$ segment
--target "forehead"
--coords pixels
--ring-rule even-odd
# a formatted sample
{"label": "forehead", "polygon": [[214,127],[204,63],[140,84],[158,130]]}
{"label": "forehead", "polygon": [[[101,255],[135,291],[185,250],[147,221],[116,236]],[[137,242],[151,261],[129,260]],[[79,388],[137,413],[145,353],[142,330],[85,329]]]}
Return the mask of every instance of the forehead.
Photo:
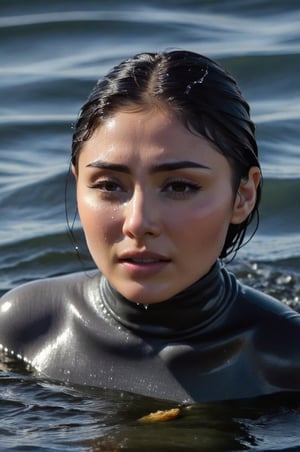
{"label": "forehead", "polygon": [[187,137],[190,133],[176,117],[170,113],[154,108],[153,109],[136,111],[119,111],[105,119],[103,123],[96,130],[92,138],[104,141],[120,141],[140,139],[149,141],[170,142],[175,138],[184,136]]}
{"label": "forehead", "polygon": [[196,161],[204,165],[213,164],[226,164],[227,161],[214,144],[201,135],[197,135],[188,130],[175,116],[167,112],[156,109],[142,111],[120,111],[107,118],[95,131],[91,138],[84,143],[79,161],[82,160],[90,162],[99,158],[111,161],[128,161],[128,164],[154,163],[154,161],[188,159]]}

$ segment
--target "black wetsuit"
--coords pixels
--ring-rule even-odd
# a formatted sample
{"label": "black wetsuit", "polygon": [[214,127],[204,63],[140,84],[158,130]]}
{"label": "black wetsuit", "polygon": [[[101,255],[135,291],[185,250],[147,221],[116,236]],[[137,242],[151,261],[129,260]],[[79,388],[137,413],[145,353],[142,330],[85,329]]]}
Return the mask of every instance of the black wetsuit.
{"label": "black wetsuit", "polygon": [[272,298],[240,284],[235,277],[217,263],[210,273],[183,292],[167,301],[146,307],[128,301],[118,294],[98,271],[87,274],[81,273],[29,283],[8,293],[3,297],[0,307],[0,349],[28,362],[44,376],[73,383],[117,389],[180,402],[208,401],[250,397],[286,390],[300,390],[300,315]]}

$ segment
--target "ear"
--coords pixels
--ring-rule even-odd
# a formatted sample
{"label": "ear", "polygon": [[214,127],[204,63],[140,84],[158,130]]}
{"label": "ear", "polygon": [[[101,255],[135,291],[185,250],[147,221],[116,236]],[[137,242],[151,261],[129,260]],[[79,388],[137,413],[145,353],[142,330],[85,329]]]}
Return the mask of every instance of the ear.
{"label": "ear", "polygon": [[72,173],[75,178],[75,179],[77,183],[78,173],[76,168],[73,164],[71,168]]}
{"label": "ear", "polygon": [[259,167],[251,167],[248,174],[248,178],[246,180],[245,178],[241,180],[239,188],[236,195],[231,221],[232,224],[240,224],[247,218],[254,208],[257,196],[257,188],[260,182],[261,178],[261,173]]}

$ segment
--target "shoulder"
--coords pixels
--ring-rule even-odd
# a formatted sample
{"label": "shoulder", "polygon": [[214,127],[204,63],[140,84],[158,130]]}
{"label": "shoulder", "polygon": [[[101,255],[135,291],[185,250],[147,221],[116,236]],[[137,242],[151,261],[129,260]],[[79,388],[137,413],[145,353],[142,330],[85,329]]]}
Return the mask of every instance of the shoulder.
{"label": "shoulder", "polygon": [[248,336],[250,341],[253,345],[255,352],[259,351],[268,353],[280,351],[284,354],[289,355],[294,354],[300,364],[300,353],[299,349],[300,337],[300,314],[286,304],[267,294],[243,284],[235,279],[234,275],[230,274],[235,281],[235,294],[234,301],[227,313],[226,326],[229,331],[243,331]]}
{"label": "shoulder", "polygon": [[257,367],[260,371],[261,377],[274,387],[280,388],[283,390],[300,390],[300,314],[283,303],[266,294],[245,286],[241,286],[240,295],[239,299],[241,303],[245,308],[244,314],[253,328],[248,329],[251,333],[253,350]]}
{"label": "shoulder", "polygon": [[263,322],[272,320],[281,322],[284,321],[294,323],[300,327],[300,314],[286,304],[271,296],[255,289],[239,283],[238,300],[244,307],[246,311],[251,312],[256,316],[257,321]]}
{"label": "shoulder", "polygon": [[251,330],[256,332],[255,337],[265,336],[272,338],[276,337],[276,342],[280,341],[290,341],[290,334],[285,334],[291,331],[298,335],[300,341],[300,314],[286,304],[267,294],[237,282],[237,296],[235,306],[231,316],[247,328],[249,327]]}
{"label": "shoulder", "polygon": [[247,285],[238,280],[234,273],[228,270],[224,267],[222,271],[226,286],[227,294],[231,301],[228,307],[226,319],[228,323],[229,327],[256,330],[267,327],[272,328],[276,323],[285,324],[293,324],[300,329],[300,314],[286,304],[273,297],[268,294]]}
{"label": "shoulder", "polygon": [[66,297],[78,294],[88,290],[91,284],[93,284],[94,280],[100,278],[100,273],[96,270],[89,272],[81,272],[33,281],[22,285],[4,294],[0,300],[0,314],[9,310],[14,307],[27,308],[31,305],[37,308],[44,307],[53,303],[61,303]]}
{"label": "shoulder", "polygon": [[68,310],[71,303],[84,303],[87,298],[87,294],[93,285],[99,284],[100,273],[96,271],[85,273],[76,273],[30,282],[20,286],[6,293],[0,300],[0,343],[10,349],[17,349],[19,344],[31,335],[42,335],[46,331],[63,321],[68,314]]}

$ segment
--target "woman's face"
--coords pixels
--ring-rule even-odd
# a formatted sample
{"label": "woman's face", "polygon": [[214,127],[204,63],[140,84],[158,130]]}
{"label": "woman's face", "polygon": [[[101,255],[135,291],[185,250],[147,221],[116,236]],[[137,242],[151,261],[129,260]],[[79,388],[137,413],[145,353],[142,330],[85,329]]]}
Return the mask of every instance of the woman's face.
{"label": "woman's face", "polygon": [[169,114],[156,110],[135,112],[118,112],[104,123],[82,147],[76,170],[78,209],[90,252],[97,266],[119,292],[131,301],[146,304],[163,301],[178,293],[206,274],[220,255],[230,223],[243,221],[239,208],[240,200],[233,194],[231,169],[225,157],[215,150],[212,144],[204,138],[192,134],[176,119]]}

